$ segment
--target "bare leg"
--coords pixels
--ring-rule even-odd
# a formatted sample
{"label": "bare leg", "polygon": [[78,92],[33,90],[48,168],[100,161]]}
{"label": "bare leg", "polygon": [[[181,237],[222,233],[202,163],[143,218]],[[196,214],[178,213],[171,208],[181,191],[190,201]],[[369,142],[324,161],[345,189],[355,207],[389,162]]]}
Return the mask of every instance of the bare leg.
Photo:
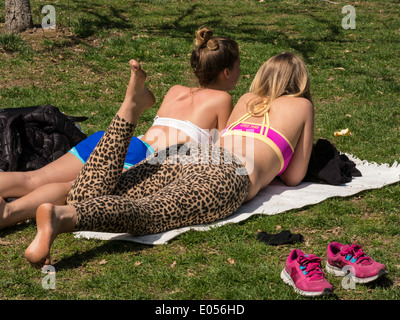
{"label": "bare leg", "polygon": [[145,85],[146,74],[135,60],[130,60],[130,67],[131,76],[124,100],[119,110],[111,122],[106,131],[93,151],[75,181],[67,197],[67,204],[71,204],[83,201],[87,199],[108,195],[113,191],[121,175],[128,148],[138,120],[142,112],[154,104],[154,96],[151,92]]}
{"label": "bare leg", "polygon": [[6,203],[0,196],[0,229],[14,225],[19,222],[29,219],[34,219],[36,215],[36,211],[40,204],[47,203],[51,203],[57,205],[65,205],[67,195],[72,185],[72,182],[66,182],[64,183],[55,183],[42,186],[27,195],[16,200],[10,203]]}
{"label": "bare leg", "polygon": [[77,177],[83,166],[83,163],[75,156],[70,153],[65,154],[53,162],[35,171],[21,172],[0,172],[0,197],[6,198],[13,197],[21,197],[26,195],[41,186],[52,183],[73,181]]}
{"label": "bare leg", "polygon": [[[47,203],[39,206],[36,213],[37,233],[36,237],[26,250],[25,255],[28,261],[32,264],[40,267],[46,264],[50,264],[50,249],[53,242],[59,234],[74,231],[77,221],[77,216],[75,208],[71,205],[61,206],[55,206]],[[124,101],[116,115],[133,124],[136,124],[142,112],[154,104],[154,95],[145,87],[144,83],[146,75],[135,60],[130,60],[131,72],[131,76]],[[84,171],[88,164],[91,165],[91,156],[82,171]],[[102,141],[100,141],[93,153],[95,153]]]}

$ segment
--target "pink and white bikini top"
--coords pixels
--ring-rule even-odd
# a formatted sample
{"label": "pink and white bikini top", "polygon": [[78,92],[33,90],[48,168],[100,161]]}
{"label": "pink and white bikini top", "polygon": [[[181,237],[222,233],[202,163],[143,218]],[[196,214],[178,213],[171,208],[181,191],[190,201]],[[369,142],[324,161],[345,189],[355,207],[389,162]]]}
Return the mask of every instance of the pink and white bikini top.
{"label": "pink and white bikini top", "polygon": [[268,112],[264,116],[263,121],[261,125],[248,122],[244,122],[251,117],[251,114],[247,113],[241,118],[230,125],[223,131],[222,136],[231,135],[235,135],[246,136],[254,138],[260,140],[265,143],[273,149],[277,155],[279,159],[281,164],[280,171],[278,175],[281,175],[286,169],[292,157],[294,150],[290,142],[283,134],[276,130],[270,127]]}

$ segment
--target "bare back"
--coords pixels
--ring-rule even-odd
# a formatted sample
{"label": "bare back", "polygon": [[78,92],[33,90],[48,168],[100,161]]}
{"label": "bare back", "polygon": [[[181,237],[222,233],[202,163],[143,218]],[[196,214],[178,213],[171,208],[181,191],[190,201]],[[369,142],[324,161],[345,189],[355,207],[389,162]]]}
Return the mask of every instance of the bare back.
{"label": "bare back", "polygon": [[[232,99],[229,93],[219,90],[199,88],[193,88],[177,85],[169,90],[162,103],[157,114],[160,118],[170,118],[184,121],[188,121],[200,128],[210,132],[214,129],[221,130],[225,127],[233,108]],[[151,145],[155,149],[159,149],[177,143],[185,143],[190,141],[190,137],[186,134],[178,129],[159,125],[154,125],[147,131],[142,140]]]}
{"label": "bare back", "polygon": [[[289,185],[297,185],[305,176],[307,169],[312,147],[314,132],[314,125],[313,121],[314,115],[312,103],[307,99],[284,96],[275,100],[272,104],[269,114],[270,127],[280,132],[290,143],[294,150],[292,158],[288,166],[281,176],[282,181]],[[277,175],[280,169],[280,161],[275,151],[268,145],[260,140],[247,137],[229,135],[221,138],[220,143],[224,148],[232,148],[234,153],[244,162],[250,177],[251,187],[247,201],[250,200],[261,189],[268,185]],[[228,121],[228,125],[240,119],[243,115],[247,113],[247,105],[252,99],[256,97],[253,93],[246,93],[238,102]],[[263,117],[250,117],[246,121],[256,124],[261,124]]]}

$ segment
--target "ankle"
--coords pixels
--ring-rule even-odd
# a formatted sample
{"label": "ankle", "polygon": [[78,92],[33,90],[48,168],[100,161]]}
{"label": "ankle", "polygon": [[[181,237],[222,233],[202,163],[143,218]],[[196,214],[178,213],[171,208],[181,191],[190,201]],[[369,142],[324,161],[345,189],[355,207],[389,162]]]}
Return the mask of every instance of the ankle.
{"label": "ankle", "polygon": [[54,210],[54,217],[58,220],[58,224],[59,228],[58,233],[64,233],[73,232],[75,229],[77,222],[77,217],[75,208],[71,205],[67,205],[69,206],[55,207]]}
{"label": "ankle", "polygon": [[136,127],[136,126],[143,111],[134,103],[124,101],[121,106],[117,113],[120,119],[124,120],[130,124]]}

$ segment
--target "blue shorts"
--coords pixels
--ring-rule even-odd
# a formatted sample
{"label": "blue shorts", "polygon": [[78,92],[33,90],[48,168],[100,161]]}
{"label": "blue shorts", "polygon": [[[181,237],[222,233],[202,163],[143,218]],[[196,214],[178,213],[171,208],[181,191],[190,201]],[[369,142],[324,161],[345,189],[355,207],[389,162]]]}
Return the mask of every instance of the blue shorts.
{"label": "blue shorts", "polygon": [[[149,145],[136,137],[132,137],[128,150],[124,166],[125,169],[129,169],[131,167],[144,159],[148,156],[155,152],[153,148]],[[104,133],[104,131],[98,131],[79,143],[69,151],[71,153],[81,160],[83,164],[85,164],[90,155],[100,140]]]}

